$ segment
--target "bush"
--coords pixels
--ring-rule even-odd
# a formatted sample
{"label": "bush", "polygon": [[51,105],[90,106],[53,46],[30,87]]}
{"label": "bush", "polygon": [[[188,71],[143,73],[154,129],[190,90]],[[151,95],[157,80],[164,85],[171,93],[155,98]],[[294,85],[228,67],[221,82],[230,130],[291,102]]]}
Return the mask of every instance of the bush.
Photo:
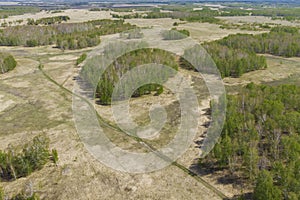
{"label": "bush", "polygon": [[52,152],[52,160],[56,165],[58,161],[58,153],[56,149],[53,149]]}
{"label": "bush", "polygon": [[4,53],[0,53],[0,74],[3,73],[5,73],[12,70],[16,67],[17,63],[12,55]]}
{"label": "bush", "polygon": [[183,33],[187,33],[185,32],[182,33],[182,31],[172,30],[166,30],[168,31],[163,31],[162,35],[164,40],[178,40],[183,39],[189,36]]}
{"label": "bush", "polygon": [[81,55],[76,61],[76,65],[78,65],[82,63],[87,57],[87,54],[85,53]]}
{"label": "bush", "polygon": [[[21,152],[16,152],[16,149],[10,148],[7,152],[0,151],[0,175],[1,179],[9,181],[10,180],[16,179],[21,177],[25,177],[29,175],[34,171],[39,170],[48,162],[50,158],[49,145],[49,140],[45,135],[41,135],[34,137],[33,142],[26,144]],[[57,160],[57,153],[54,149],[52,154],[55,156],[55,163]]]}

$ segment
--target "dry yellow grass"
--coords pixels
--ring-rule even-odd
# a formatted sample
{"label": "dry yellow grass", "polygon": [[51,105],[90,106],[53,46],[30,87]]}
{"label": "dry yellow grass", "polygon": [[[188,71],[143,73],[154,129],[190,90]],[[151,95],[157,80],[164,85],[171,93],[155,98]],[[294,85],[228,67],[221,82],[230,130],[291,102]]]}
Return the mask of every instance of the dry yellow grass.
{"label": "dry yellow grass", "polygon": [[173,23],[175,22],[179,22],[180,21],[176,19],[166,18],[161,18],[159,19],[126,19],[125,21],[132,24],[136,25],[140,27],[153,27],[157,26],[162,28],[169,29],[173,27]]}
{"label": "dry yellow grass", "polygon": [[[38,59],[44,66],[44,70],[60,84],[64,83],[71,89],[74,82],[71,77],[76,75],[75,59],[81,55],[81,51],[65,52],[47,47],[26,48],[20,47],[2,48],[2,50],[11,52],[19,62],[16,69],[6,74],[0,76],[0,102],[6,102],[6,106],[1,106],[0,121],[0,143],[1,149],[5,149],[9,144],[20,145],[32,139],[36,135],[43,132],[47,134],[51,141],[50,148],[58,149],[59,161],[57,166],[50,163],[42,169],[25,178],[21,178],[16,181],[1,183],[9,197],[21,191],[25,185],[32,183],[34,191],[38,193],[42,199],[121,199],[209,199],[216,200],[220,198],[196,180],[179,169],[173,166],[168,167],[160,171],[146,174],[129,174],[116,171],[105,166],[96,160],[86,151],[77,134],[72,116],[72,96],[64,91],[56,85],[48,81],[38,69]],[[21,109],[9,109],[14,106]]]}
{"label": "dry yellow grass", "polygon": [[[146,174],[128,174],[112,170],[95,160],[86,150],[78,137],[72,116],[72,96],[54,84],[48,81],[38,69],[39,59],[44,66],[44,70],[57,82],[72,91],[74,82],[72,77],[77,75],[78,71],[75,67],[75,60],[83,53],[93,48],[73,51],[63,51],[48,46],[46,47],[27,48],[19,47],[1,47],[0,50],[9,52],[15,56],[18,62],[17,68],[9,73],[0,75],[0,146],[2,150],[10,144],[17,145],[29,140],[39,133],[44,132],[51,138],[51,148],[57,148],[59,155],[58,167],[50,163],[40,171],[34,173],[26,178],[22,178],[16,181],[1,184],[10,196],[23,188],[25,184],[32,181],[34,190],[44,199],[154,199],[220,199],[215,194],[193,178],[172,165],[160,171]],[[265,70],[252,72],[245,74],[239,79],[227,78],[223,80],[227,85],[245,84],[252,81],[257,83],[287,78],[292,74],[300,74],[299,58],[284,59],[267,55],[269,68]],[[177,27],[189,30],[192,38],[201,42],[219,39],[229,34],[242,33],[261,33],[237,30],[228,30],[220,29],[218,25],[203,23],[184,23]],[[66,10],[65,13],[58,13],[54,15],[67,15],[71,17],[71,22],[79,22],[110,17],[109,12],[90,12],[86,10]],[[146,100],[142,98],[133,100],[130,104],[135,117],[144,116],[149,105],[161,98],[162,102],[167,104],[172,102],[168,95],[159,97],[152,97]],[[168,29],[172,27],[174,22],[179,20],[167,19],[130,19],[126,21],[139,26],[160,26]],[[198,158],[198,151],[193,144],[190,148],[178,162],[188,167],[194,163],[194,159]],[[206,176],[205,178],[222,191],[229,196],[239,193],[239,189],[234,189],[231,184],[225,186],[217,182],[215,176]],[[11,16],[8,20],[47,17],[47,13],[35,15]],[[111,119],[108,108],[98,106],[99,111],[104,117]],[[202,103],[203,108],[207,108],[209,104],[208,99]],[[119,137],[118,142],[123,143],[128,142]],[[21,109],[9,110],[17,105]],[[200,129],[198,136],[202,134],[205,129]],[[195,76],[193,72],[189,71],[187,75]],[[204,115],[201,122],[208,120]],[[6,118],[2,117],[2,113],[7,113]],[[44,109],[35,110],[40,106]]]}
{"label": "dry yellow grass", "polygon": [[220,25],[207,23],[200,23],[194,22],[196,23],[187,23],[181,24],[177,27],[180,29],[185,29],[189,31],[192,38],[200,42],[211,41],[215,40],[220,39],[229,35],[230,34],[244,33],[251,34],[257,34],[265,32],[266,31],[250,31],[235,29],[222,29],[221,30]]}
{"label": "dry yellow grass", "polygon": [[258,23],[262,24],[266,23],[283,25],[288,26],[300,26],[300,23],[287,21],[285,20],[273,20],[269,17],[259,16],[230,16],[228,17],[216,17],[218,18],[235,24],[246,23]]}

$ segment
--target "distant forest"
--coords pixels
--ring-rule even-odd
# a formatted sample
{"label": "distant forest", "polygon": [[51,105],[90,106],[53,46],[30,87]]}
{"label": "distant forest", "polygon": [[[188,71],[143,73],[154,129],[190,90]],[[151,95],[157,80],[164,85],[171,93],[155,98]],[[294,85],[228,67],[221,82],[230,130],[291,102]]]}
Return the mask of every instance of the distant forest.
{"label": "distant forest", "polygon": [[[95,46],[100,43],[100,38],[99,36],[103,35],[112,34],[135,28],[135,26],[126,23],[122,20],[103,20],[96,20],[83,23],[71,23],[53,24],[46,26],[27,25],[21,26],[16,26],[8,27],[0,31],[0,46],[25,46],[30,47],[48,45],[56,45],[56,47],[64,50],[68,49],[72,50]],[[38,21],[38,23],[48,23],[49,19],[45,17],[42,21]]]}

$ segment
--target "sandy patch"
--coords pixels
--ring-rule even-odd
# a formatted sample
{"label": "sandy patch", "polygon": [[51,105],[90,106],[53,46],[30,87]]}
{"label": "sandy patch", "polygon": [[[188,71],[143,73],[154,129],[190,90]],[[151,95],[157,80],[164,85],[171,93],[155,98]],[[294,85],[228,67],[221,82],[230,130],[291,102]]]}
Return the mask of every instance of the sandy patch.
{"label": "sandy patch", "polygon": [[6,109],[10,107],[15,104],[15,101],[11,100],[12,99],[6,100],[4,99],[4,95],[1,95],[0,93],[0,113]]}
{"label": "sandy patch", "polygon": [[10,82],[10,86],[18,88],[28,88],[30,84],[30,82],[26,81],[18,81],[14,82]]}
{"label": "sandy patch", "polygon": [[71,55],[62,55],[60,56],[55,56],[48,59],[51,61],[55,61],[59,60],[66,61],[73,61],[77,59],[77,56]]}

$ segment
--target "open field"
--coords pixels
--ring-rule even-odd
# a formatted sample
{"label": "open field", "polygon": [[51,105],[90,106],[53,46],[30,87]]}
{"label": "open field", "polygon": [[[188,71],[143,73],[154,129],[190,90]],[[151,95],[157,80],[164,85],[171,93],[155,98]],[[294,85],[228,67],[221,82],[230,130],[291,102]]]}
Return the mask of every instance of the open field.
{"label": "open field", "polygon": [[[76,75],[78,70],[75,66],[75,59],[81,55],[85,50],[79,51],[62,51],[48,47],[25,48],[20,47],[2,48],[0,50],[10,52],[16,57],[18,64],[15,70],[0,76],[0,99],[1,103],[0,122],[1,129],[0,134],[0,143],[1,149],[7,148],[9,144],[14,145],[20,145],[25,141],[29,141],[36,135],[43,132],[49,136],[51,141],[50,147],[59,150],[59,161],[57,166],[49,164],[41,170],[27,177],[11,182],[1,184],[10,196],[23,189],[24,185],[31,183],[34,189],[42,199],[122,199],[217,199],[220,198],[195,179],[176,167],[172,166],[160,171],[147,174],[128,174],[115,171],[103,165],[94,159],[85,149],[79,139],[72,118],[71,95],[48,80],[38,68],[40,62],[44,67],[44,71],[58,83],[67,88],[72,89],[73,82],[72,77]],[[193,150],[193,154],[189,154],[191,159],[197,155]],[[142,100],[137,99],[136,105]],[[119,138],[118,142],[125,142]]]}
{"label": "open field", "polygon": [[190,33],[192,38],[200,42],[207,42],[220,39],[229,35],[232,34],[242,33],[246,34],[259,34],[267,31],[250,31],[235,29],[222,29],[221,30],[220,25],[205,23],[183,23],[178,26],[179,29],[185,29],[189,31]]}
{"label": "open field", "polygon": [[271,24],[289,26],[300,26],[300,23],[296,22],[292,22],[285,20],[273,20],[269,17],[259,16],[231,16],[227,17],[216,17],[218,18],[235,24],[252,23],[267,24]]}
{"label": "open field", "polygon": [[125,21],[132,24],[136,25],[140,27],[149,27],[156,26],[161,27],[167,29],[174,28],[173,23],[178,21],[179,25],[175,28],[181,29],[185,29],[189,31],[192,38],[199,42],[213,41],[214,40],[220,39],[227,36],[231,34],[243,33],[252,34],[257,34],[266,32],[268,31],[250,31],[235,29],[224,29],[220,28],[220,25],[207,23],[203,23],[193,22],[194,23],[187,22],[183,22],[175,19],[167,18],[163,18],[159,19],[126,19]]}
{"label": "open field", "polygon": [[158,26],[167,29],[169,29],[173,27],[173,23],[175,22],[179,22],[179,20],[168,18],[162,18],[158,19],[126,19],[125,21],[132,24],[136,25],[140,27],[147,27]]}
{"label": "open field", "polygon": [[[42,18],[58,16],[70,16],[70,20],[66,23],[73,23],[84,22],[92,20],[101,19],[111,19],[110,11],[90,11],[86,9],[69,9],[65,10],[61,11],[63,12],[55,13],[51,13],[51,11],[42,11],[35,14],[31,14],[29,13],[22,15],[10,16],[6,19],[0,19],[0,23],[7,22],[7,23],[11,22],[15,22],[19,20],[23,20],[24,21],[20,24],[27,24],[27,19],[32,19],[36,20]],[[18,23],[14,23],[11,25],[18,25]]]}

